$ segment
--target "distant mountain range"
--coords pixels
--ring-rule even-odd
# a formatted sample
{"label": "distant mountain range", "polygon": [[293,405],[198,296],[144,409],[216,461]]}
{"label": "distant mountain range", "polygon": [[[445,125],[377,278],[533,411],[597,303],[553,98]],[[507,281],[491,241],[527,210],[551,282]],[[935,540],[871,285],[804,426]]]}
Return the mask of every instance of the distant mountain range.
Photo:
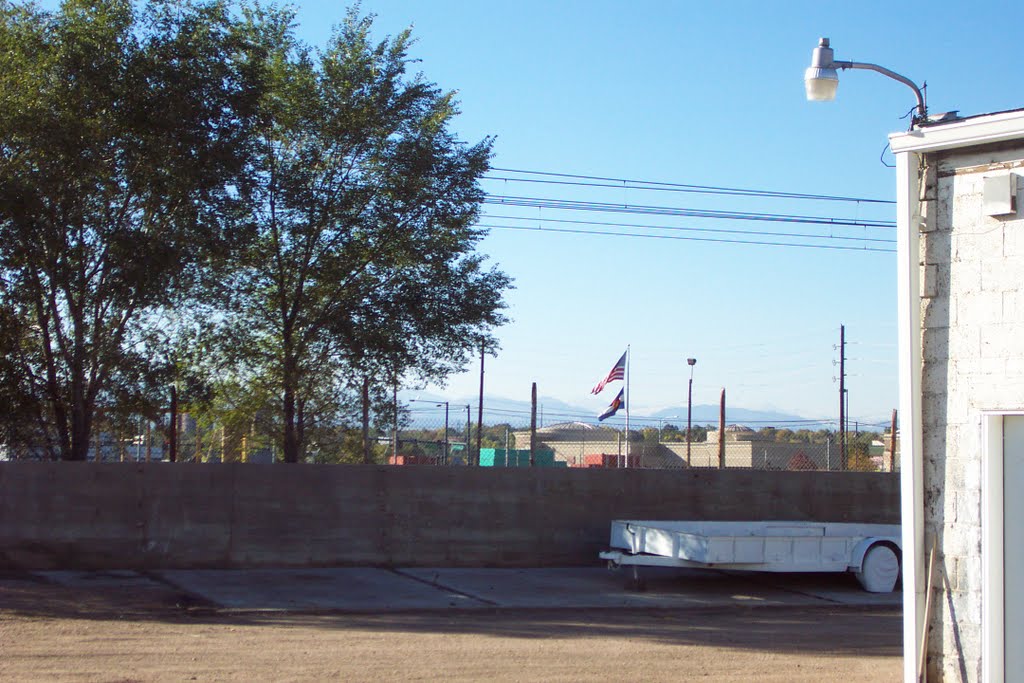
{"label": "distant mountain range", "polygon": [[[743,424],[756,429],[765,426],[817,429],[828,425],[827,420],[819,422],[798,415],[774,411],[756,410],[726,405],[726,424]],[[421,403],[441,403],[448,400],[451,423],[465,419],[465,406],[470,405],[472,422],[477,420],[477,397],[453,399],[425,392],[399,391],[399,401],[403,403],[415,398],[414,423],[426,421],[436,422],[437,412],[430,410],[430,418],[416,419],[416,414],[429,407]],[[597,414],[590,408],[573,405],[551,397],[538,397],[538,426],[576,421],[597,424]],[[530,402],[484,395],[484,424],[508,422],[514,425],[529,423]],[[687,407],[683,406],[664,408],[653,413],[631,414],[631,421],[639,426],[663,424],[686,425]],[[695,404],[692,408],[692,423],[699,425],[717,425],[719,420],[719,405]],[[606,424],[621,427],[624,422],[624,412],[620,411],[618,415],[607,420]]]}

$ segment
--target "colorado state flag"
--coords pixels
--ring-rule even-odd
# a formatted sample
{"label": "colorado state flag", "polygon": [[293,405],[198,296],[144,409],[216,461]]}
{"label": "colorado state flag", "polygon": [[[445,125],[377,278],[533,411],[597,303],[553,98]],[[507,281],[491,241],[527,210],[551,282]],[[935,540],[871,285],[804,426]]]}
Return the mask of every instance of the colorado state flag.
{"label": "colorado state flag", "polygon": [[624,389],[620,389],[619,393],[609,406],[598,418],[599,422],[605,419],[615,415],[618,410],[623,406],[624,400]]}

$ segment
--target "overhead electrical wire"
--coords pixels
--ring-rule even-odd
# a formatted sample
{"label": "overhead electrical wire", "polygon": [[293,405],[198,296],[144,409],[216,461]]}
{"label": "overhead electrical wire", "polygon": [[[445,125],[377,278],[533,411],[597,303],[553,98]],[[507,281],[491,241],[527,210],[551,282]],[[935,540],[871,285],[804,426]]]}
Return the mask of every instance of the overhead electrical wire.
{"label": "overhead electrical wire", "polygon": [[[514,209],[533,209],[557,212],[569,211],[586,214],[618,214],[747,222],[796,224],[828,228],[828,234],[728,228],[724,227],[707,228],[563,219],[551,217],[482,214],[482,218],[503,221],[528,221],[536,223],[634,229],[633,231],[547,227],[536,231],[594,236],[666,239],[719,243],[887,253],[895,253],[895,240],[889,237],[843,234],[843,230],[854,228],[864,230],[893,230],[895,221],[796,213],[744,211],[553,198],[486,193],[483,204]],[[484,180],[506,183],[516,182],[609,190],[668,191],[763,199],[831,201],[864,204],[894,204],[889,200],[716,186],[625,179],[597,176],[494,167],[493,171],[510,175],[484,176]],[[534,228],[503,224],[478,224],[483,229],[534,231]],[[650,231],[696,232],[702,235],[658,234]],[[512,175],[532,176],[523,179]]]}
{"label": "overhead electrical wire", "polygon": [[[720,243],[821,249],[886,253],[896,253],[896,249],[890,249],[823,244],[815,244],[719,238],[685,236],[677,235],[662,235],[603,231],[579,230],[560,228],[541,229],[519,226],[495,225],[478,225],[478,227],[489,229],[501,229],[534,232],[561,233],[583,235],[592,235],[656,239]],[[823,236],[819,239],[828,239]]]}
{"label": "overhead electrical wire", "polygon": [[861,242],[870,242],[896,245],[895,239],[858,237],[834,235],[824,235],[809,233],[796,233],[742,230],[720,228],[698,228],[679,226],[664,226],[640,224],[544,218],[487,214],[481,214],[481,218],[524,221],[534,223],[551,223],[632,228],[656,230],[667,230],[685,232],[712,233],[785,237],[828,239]]}
{"label": "overhead electrical wire", "polygon": [[525,175],[598,181],[600,183],[582,183],[557,180],[547,180],[486,176],[482,178],[488,180],[601,187],[659,191],[669,191],[710,194],[772,198],[894,205],[896,201],[879,199],[805,193],[799,193],[716,186],[625,179],[608,177],[493,167],[492,171]]}
{"label": "overhead electrical wire", "polygon": [[599,213],[620,213],[699,218],[711,218],[766,222],[780,222],[850,227],[881,228],[895,228],[895,221],[884,221],[800,215],[696,209],[586,201],[498,195],[488,194],[482,203],[517,207],[594,212]]}

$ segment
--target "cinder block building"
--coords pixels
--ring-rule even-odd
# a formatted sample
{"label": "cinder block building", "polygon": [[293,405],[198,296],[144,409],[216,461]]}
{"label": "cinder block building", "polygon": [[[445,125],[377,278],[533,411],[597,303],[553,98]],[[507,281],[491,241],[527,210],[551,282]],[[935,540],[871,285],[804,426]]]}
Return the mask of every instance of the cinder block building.
{"label": "cinder block building", "polygon": [[929,681],[1024,681],[1024,477],[1024,221],[1021,210],[1021,176],[1024,172],[1024,109],[921,126],[890,137],[898,174],[900,378],[904,605],[904,680],[917,681],[922,662]]}

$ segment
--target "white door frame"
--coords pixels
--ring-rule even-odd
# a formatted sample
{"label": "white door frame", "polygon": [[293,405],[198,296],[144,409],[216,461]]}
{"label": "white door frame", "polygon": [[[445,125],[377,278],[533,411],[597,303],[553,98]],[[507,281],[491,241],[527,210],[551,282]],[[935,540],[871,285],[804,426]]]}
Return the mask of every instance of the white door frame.
{"label": "white door frame", "polygon": [[982,592],[982,680],[988,683],[1003,683],[1005,674],[1004,619],[1004,516],[1004,451],[1003,446],[1004,418],[1010,416],[1024,416],[1024,410],[982,413],[982,570],[983,575]]}

